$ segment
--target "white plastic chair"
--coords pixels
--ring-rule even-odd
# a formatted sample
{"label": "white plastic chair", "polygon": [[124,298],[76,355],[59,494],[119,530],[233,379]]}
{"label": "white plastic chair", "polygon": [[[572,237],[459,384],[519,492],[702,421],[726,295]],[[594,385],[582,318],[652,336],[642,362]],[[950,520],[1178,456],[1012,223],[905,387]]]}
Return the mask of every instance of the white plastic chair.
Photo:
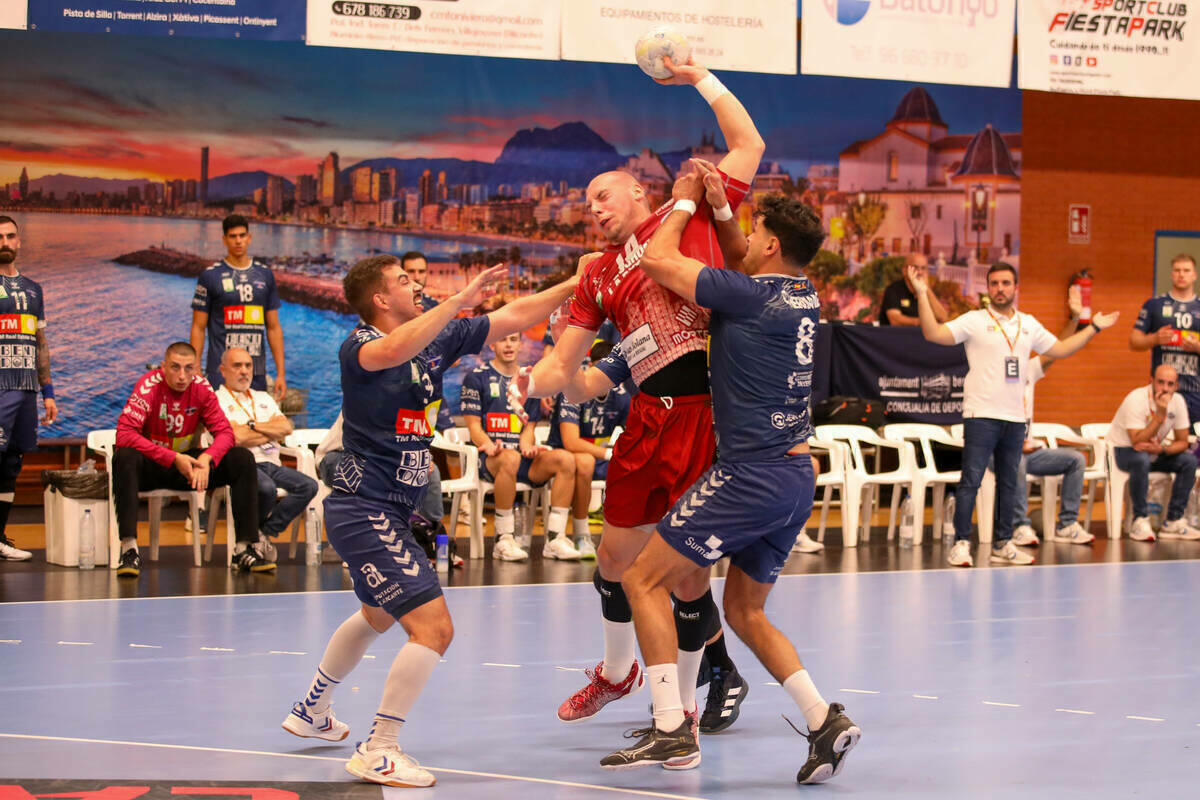
{"label": "white plastic chair", "polygon": [[[1093,515],[1095,488],[1097,482],[1107,485],[1108,473],[1106,462],[1107,455],[1103,436],[1090,436],[1075,433],[1073,429],[1066,425],[1054,423],[1033,423],[1031,432],[1034,437],[1045,440],[1053,449],[1063,445],[1081,448],[1088,448],[1091,452],[1091,463],[1085,466],[1083,478],[1086,486],[1087,504],[1083,522],[1085,529],[1090,530]],[[1054,516],[1046,516],[1046,505],[1053,509],[1056,505],[1056,498],[1046,498],[1047,489],[1043,485],[1043,524],[1054,524]],[[1110,511],[1105,496],[1106,516]],[[1057,491],[1059,483],[1055,483],[1054,490]]]}
{"label": "white plastic chair", "polygon": [[[113,459],[116,433],[115,429],[89,431],[86,447],[104,456],[107,470],[109,494],[109,554],[110,568],[117,568],[120,557],[120,541],[115,508],[115,494],[113,490]],[[193,491],[179,491],[166,489],[139,492],[138,498],[148,500],[150,531],[150,560],[158,560],[162,503],[164,499],[181,499],[188,502],[193,531],[199,528],[199,511],[204,501],[202,493]],[[202,565],[200,536],[193,536],[194,565],[198,567]]]}
{"label": "white plastic chair", "polygon": [[[1081,432],[1084,438],[1102,439],[1105,444],[1105,461],[1107,473],[1105,488],[1105,497],[1108,535],[1110,539],[1120,539],[1122,526],[1131,523],[1126,518],[1126,506],[1125,499],[1129,492],[1129,473],[1117,466],[1115,455],[1115,446],[1105,438],[1110,427],[1110,423],[1089,423],[1081,426]],[[1171,477],[1166,473],[1150,472],[1151,482],[1157,477]]]}
{"label": "white plastic chair", "polygon": [[[962,440],[954,437],[942,427],[933,424],[911,423],[897,423],[884,426],[883,432],[886,439],[915,441],[920,451],[922,463],[914,465],[923,485],[932,490],[933,513],[932,528],[935,539],[942,529],[945,506],[945,492],[948,484],[957,484],[961,479],[961,471],[940,471],[937,467],[933,453],[933,442],[961,449]],[[915,483],[911,495],[914,505],[914,516],[917,523],[913,538],[913,545],[919,545],[923,542],[925,493],[923,487],[919,493]]]}
{"label": "white plastic chair", "polygon": [[480,483],[478,465],[478,451],[473,445],[451,440],[439,432],[435,432],[431,447],[450,453],[457,459],[460,475],[457,479],[442,475],[441,488],[442,494],[451,496],[450,523],[451,536],[456,536],[460,503],[465,496],[470,516],[470,523],[468,527],[469,543],[469,558],[484,558],[482,525],[476,525],[476,508],[480,490]]}
{"label": "white plastic chair", "polygon": [[[880,485],[894,486],[889,518],[888,533],[889,540],[894,536],[900,497],[896,487],[907,486],[913,496],[924,496],[924,482],[916,467],[915,450],[910,442],[896,441],[879,436],[870,427],[853,425],[820,425],[814,430],[819,440],[842,442],[848,446],[850,458],[845,471],[845,507],[852,505],[863,506],[863,489],[874,489]],[[868,472],[862,449],[863,445],[896,449],[899,456],[899,466],[896,470],[874,473]],[[843,540],[846,547],[856,546],[858,539],[858,527],[862,528],[864,540],[869,537],[874,501],[873,497],[861,511],[856,525],[852,526],[846,521],[843,525]]]}
{"label": "white plastic chair", "polygon": [[832,503],[833,490],[837,489],[839,493],[838,503],[842,513],[843,529],[851,528],[857,531],[859,506],[855,503],[847,503],[846,472],[846,465],[849,459],[848,446],[838,441],[809,438],[810,451],[815,450],[814,457],[824,451],[830,465],[822,470],[816,479],[815,486],[823,488],[817,540],[824,542],[829,510]]}

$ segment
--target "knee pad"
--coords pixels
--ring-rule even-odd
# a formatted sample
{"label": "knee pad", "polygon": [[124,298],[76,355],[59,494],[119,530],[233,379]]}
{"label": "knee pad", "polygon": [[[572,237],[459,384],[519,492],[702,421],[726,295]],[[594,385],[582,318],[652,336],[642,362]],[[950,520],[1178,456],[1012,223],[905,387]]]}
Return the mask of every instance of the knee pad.
{"label": "knee pad", "polygon": [[693,652],[703,649],[707,641],[720,627],[720,617],[710,590],[698,599],[690,601],[675,600],[675,619],[679,650]]}
{"label": "knee pad", "polygon": [[626,623],[632,621],[632,610],[621,583],[604,580],[598,568],[594,573],[593,583],[601,597],[602,613],[604,618],[610,621]]}
{"label": "knee pad", "polygon": [[17,479],[21,470],[23,459],[23,453],[15,453],[5,452],[0,458],[0,493],[6,493],[15,491]]}

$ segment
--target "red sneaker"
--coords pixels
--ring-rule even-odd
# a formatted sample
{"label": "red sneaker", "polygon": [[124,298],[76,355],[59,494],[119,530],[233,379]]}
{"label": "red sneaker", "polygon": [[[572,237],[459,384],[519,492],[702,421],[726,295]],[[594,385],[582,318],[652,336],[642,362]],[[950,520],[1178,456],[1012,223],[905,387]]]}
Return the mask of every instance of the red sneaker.
{"label": "red sneaker", "polygon": [[635,659],[628,674],[620,683],[611,683],[602,676],[603,661],[592,669],[584,670],[591,682],[567,699],[558,709],[558,716],[561,721],[571,723],[582,721],[592,717],[611,701],[633,694],[642,689],[645,683],[644,674]]}

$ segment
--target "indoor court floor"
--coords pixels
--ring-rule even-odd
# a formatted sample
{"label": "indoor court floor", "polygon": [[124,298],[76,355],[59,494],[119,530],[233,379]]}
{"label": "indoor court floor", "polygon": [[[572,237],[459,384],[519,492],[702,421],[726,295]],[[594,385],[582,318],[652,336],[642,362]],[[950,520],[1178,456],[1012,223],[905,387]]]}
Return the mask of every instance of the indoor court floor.
{"label": "indoor court floor", "polygon": [[[401,744],[438,775],[435,789],[381,792],[471,800],[519,798],[775,798],[812,797],[1041,798],[1194,797],[1200,775],[1199,560],[1167,560],[964,570],[934,569],[782,576],[772,597],[769,611],[794,642],[827,700],[843,703],[864,734],[840,776],[821,786],[800,787],[793,781],[807,747],[779,716],[783,711],[802,727],[803,717],[739,642],[730,648],[751,688],[737,724],[722,734],[704,737],[701,768],[681,773],[649,768],[612,774],[598,767],[600,757],[623,745],[622,731],[647,723],[649,692],[610,705],[592,721],[567,727],[554,712],[602,652],[596,595],[588,582],[448,588],[457,637],[401,733]],[[357,605],[348,591],[0,603],[1,697],[0,774],[35,793],[63,792],[142,782],[290,787],[303,797],[378,798],[381,789],[352,782],[341,766],[369,726],[387,669],[404,636],[398,629],[380,639],[335,697],[335,712],[352,727],[349,739],[337,744],[294,738],[279,728],[292,703],[305,691],[329,634]],[[0,798],[29,798],[23,790],[0,786]]]}

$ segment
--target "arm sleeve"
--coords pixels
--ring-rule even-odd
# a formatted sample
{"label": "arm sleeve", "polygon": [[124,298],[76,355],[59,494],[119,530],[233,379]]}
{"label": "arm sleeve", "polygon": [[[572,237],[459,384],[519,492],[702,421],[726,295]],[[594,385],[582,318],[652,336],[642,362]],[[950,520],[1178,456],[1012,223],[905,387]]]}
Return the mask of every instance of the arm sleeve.
{"label": "arm sleeve", "polygon": [[[1114,425],[1124,430],[1127,434],[1132,430],[1139,430],[1145,427],[1146,423],[1145,418],[1137,412],[1135,396],[1131,392],[1122,402],[1114,418]],[[1144,391],[1143,387],[1134,392]]]}
{"label": "arm sleeve", "polygon": [[442,361],[445,369],[454,363],[463,355],[480,353],[484,347],[490,331],[490,319],[485,315],[474,317],[454,320],[448,328],[451,332],[452,339],[448,343]]}
{"label": "arm sleeve", "polygon": [[117,447],[133,448],[161,466],[168,467],[174,464],[176,454],[168,448],[153,442],[143,434],[151,412],[151,403],[157,396],[148,380],[149,374],[138,383],[118,418],[115,443]]}
{"label": "arm sleeve", "polygon": [[221,409],[215,393],[206,386],[194,385],[193,390],[200,408],[200,417],[208,431],[212,434],[214,442],[204,451],[210,455],[214,467],[218,465],[227,452],[236,445],[236,440],[229,422]]}
{"label": "arm sleeve", "polygon": [[529,425],[543,420],[543,413],[541,409],[541,398],[528,398],[524,405],[524,409],[528,417]]}
{"label": "arm sleeve", "polygon": [[729,315],[750,316],[759,314],[773,292],[772,287],[734,270],[716,269],[705,266],[698,274],[696,286],[696,300],[701,305]]}
{"label": "arm sleeve", "polygon": [[266,392],[257,392],[254,394],[261,395],[267,406],[267,411],[270,419],[271,418],[282,414],[281,410],[271,394]]}
{"label": "arm sleeve", "polygon": [[482,382],[478,373],[472,372],[464,376],[460,396],[460,414],[482,417]]}
{"label": "arm sleeve", "polygon": [[580,405],[566,402],[560,394],[558,402],[559,404],[558,412],[559,423],[569,423],[579,425],[580,419]]}
{"label": "arm sleeve", "polygon": [[1041,323],[1029,315],[1028,320],[1030,327],[1030,332],[1033,336],[1032,343],[1032,348],[1035,352],[1042,353],[1057,344],[1059,340],[1042,325]]}
{"label": "arm sleeve", "polygon": [[881,323],[886,316],[887,311],[893,308],[900,309],[898,293],[895,289],[896,284],[892,283],[885,290],[882,297],[879,315]]}
{"label": "arm sleeve", "polygon": [[192,301],[192,309],[204,312],[209,312],[211,299],[210,295],[210,291],[205,278],[210,274],[207,270],[202,272],[198,279]]}
{"label": "arm sleeve", "polygon": [[1143,304],[1135,321],[1134,328],[1144,333],[1149,333],[1158,329],[1159,325],[1154,312],[1157,305],[1155,298],[1151,298]]}
{"label": "arm sleeve", "polygon": [[606,375],[613,384],[618,386],[628,380],[632,374],[627,362],[621,345],[617,345],[607,357],[596,363],[594,367]]}
{"label": "arm sleeve", "polygon": [[1176,420],[1182,421],[1176,423],[1176,428],[1186,428],[1191,432],[1191,425],[1186,404],[1182,396],[1178,393],[1173,395],[1171,402],[1175,406]]}
{"label": "arm sleeve", "polygon": [[570,305],[570,317],[568,325],[594,331],[598,330],[603,323],[607,316],[596,300],[595,278],[595,265],[605,258],[602,256],[590,262],[573,295]]}
{"label": "arm sleeve", "polygon": [[954,338],[956,344],[962,344],[974,331],[974,321],[976,318],[976,312],[967,312],[943,324],[950,330]]}
{"label": "arm sleeve", "polygon": [[267,292],[265,302],[265,310],[277,310],[280,306],[280,299],[276,280],[273,272],[268,268]]}

